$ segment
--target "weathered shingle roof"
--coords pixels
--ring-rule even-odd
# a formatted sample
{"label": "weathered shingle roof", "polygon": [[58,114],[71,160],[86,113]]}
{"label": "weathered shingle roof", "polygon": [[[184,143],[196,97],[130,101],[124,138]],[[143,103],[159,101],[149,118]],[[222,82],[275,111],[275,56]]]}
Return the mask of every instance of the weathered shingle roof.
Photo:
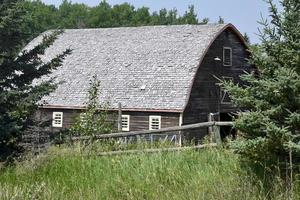
{"label": "weathered shingle roof", "polygon": [[[109,101],[112,108],[116,108],[119,101],[124,109],[159,110],[165,110],[182,111],[188,99],[191,85],[200,61],[209,45],[226,25],[177,25],[175,26],[156,26],[121,28],[89,29],[74,29],[65,31],[46,52],[46,59],[50,59],[67,48],[73,49],[73,53],[65,59],[62,67],[53,72],[52,76],[56,76],[58,81],[64,81],[64,83],[60,84],[55,92],[44,98],[49,106],[66,107],[84,106],[87,99],[87,94],[91,77],[96,73],[101,82],[101,89],[100,102]],[[35,45],[40,41],[41,37],[38,37],[26,47],[30,48]]]}

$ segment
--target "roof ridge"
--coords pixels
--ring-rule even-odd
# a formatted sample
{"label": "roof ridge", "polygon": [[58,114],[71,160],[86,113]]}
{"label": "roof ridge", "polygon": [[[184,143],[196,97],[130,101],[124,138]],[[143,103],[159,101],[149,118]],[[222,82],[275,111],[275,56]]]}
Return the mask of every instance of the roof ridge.
{"label": "roof ridge", "polygon": [[[120,29],[134,29],[151,28],[164,28],[181,27],[203,27],[208,26],[206,27],[211,27],[216,26],[214,27],[221,26],[226,26],[230,24],[231,23],[218,24],[220,23],[210,23],[206,24],[184,24],[166,25],[152,25],[134,26],[129,26],[111,27],[106,27],[88,28],[71,28],[61,29],[66,31],[71,30],[99,30]],[[56,29],[48,29],[50,30],[46,30],[44,33],[55,30]]]}

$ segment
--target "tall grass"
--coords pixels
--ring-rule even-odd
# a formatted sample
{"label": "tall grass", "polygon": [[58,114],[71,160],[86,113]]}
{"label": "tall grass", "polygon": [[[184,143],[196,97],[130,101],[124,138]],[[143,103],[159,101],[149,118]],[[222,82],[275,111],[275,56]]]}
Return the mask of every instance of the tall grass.
{"label": "tall grass", "polygon": [[[65,149],[53,149],[48,153],[37,158],[20,163],[13,167],[8,168],[0,172],[0,199],[118,199],[212,199],[229,199],[231,200],[264,199],[265,195],[261,190],[259,185],[254,185],[255,181],[253,177],[247,175],[241,170],[238,157],[229,151],[225,150],[208,149],[199,151],[193,150],[182,152],[146,154],[144,153],[132,155],[112,156],[108,157],[86,156],[73,151],[71,152]],[[280,199],[285,198],[285,193],[280,190],[276,198]]]}

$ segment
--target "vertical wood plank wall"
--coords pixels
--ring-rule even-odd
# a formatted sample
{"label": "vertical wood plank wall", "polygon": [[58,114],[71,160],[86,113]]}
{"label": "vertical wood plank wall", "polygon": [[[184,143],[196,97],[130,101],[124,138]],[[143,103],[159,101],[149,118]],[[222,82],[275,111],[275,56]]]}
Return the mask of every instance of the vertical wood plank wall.
{"label": "vertical wood plank wall", "polygon": [[[250,67],[246,60],[249,56],[249,54],[246,50],[245,46],[235,33],[231,29],[227,29],[222,33],[220,34],[216,40],[215,40],[205,56],[202,63],[199,68],[194,81],[189,101],[183,115],[183,125],[191,124],[195,123],[208,121],[208,113],[222,112],[227,113],[238,110],[230,104],[220,104],[220,88],[217,84],[219,81],[214,77],[216,76],[220,78],[225,77],[232,77],[235,82],[241,82],[239,76],[245,72],[243,71],[250,71]],[[223,66],[223,47],[232,47],[232,66]],[[205,128],[203,129],[197,130],[189,135],[190,139],[195,137],[199,139],[209,131]],[[216,56],[222,60],[220,61],[215,61]]]}

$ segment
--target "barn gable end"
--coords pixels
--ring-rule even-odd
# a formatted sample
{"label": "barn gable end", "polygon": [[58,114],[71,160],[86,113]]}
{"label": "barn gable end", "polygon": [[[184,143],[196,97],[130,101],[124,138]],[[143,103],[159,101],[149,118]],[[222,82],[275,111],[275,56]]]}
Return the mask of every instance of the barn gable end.
{"label": "barn gable end", "polygon": [[[208,115],[211,113],[215,113],[216,115],[220,115],[220,113],[229,113],[239,110],[228,101],[228,97],[224,91],[222,91],[218,84],[220,79],[230,79],[237,83],[241,82],[239,76],[245,73],[245,71],[250,71],[251,67],[248,62],[249,52],[245,43],[238,32],[232,27],[228,27],[220,33],[212,43],[205,54],[196,74],[191,89],[190,96],[183,114],[183,125],[209,121]],[[223,62],[224,58],[224,49],[230,49],[232,54],[232,63],[230,66],[226,66]],[[202,129],[201,133],[205,134],[208,129]],[[198,130],[197,136],[201,137],[201,135]]]}

